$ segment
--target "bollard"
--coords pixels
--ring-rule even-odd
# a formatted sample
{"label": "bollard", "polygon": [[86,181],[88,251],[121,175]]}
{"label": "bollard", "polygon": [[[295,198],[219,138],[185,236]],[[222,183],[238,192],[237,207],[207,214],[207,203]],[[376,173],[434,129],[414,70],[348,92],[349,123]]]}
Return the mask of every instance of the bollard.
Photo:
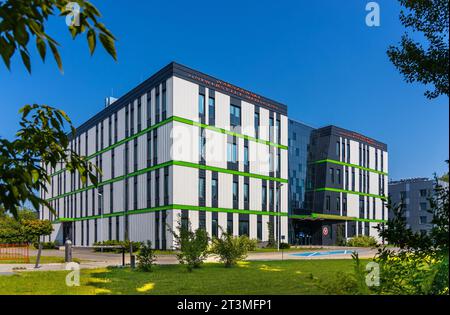
{"label": "bollard", "polygon": [[68,238],[65,243],[65,262],[68,263],[68,262],[72,262],[72,243]]}

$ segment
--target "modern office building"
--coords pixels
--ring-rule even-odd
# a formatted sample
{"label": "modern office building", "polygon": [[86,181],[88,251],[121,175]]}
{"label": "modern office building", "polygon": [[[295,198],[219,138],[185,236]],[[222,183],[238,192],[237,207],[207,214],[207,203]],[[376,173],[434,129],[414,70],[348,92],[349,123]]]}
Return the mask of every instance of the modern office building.
{"label": "modern office building", "polygon": [[290,242],[301,244],[326,245],[338,244],[345,240],[358,235],[370,235],[380,240],[374,227],[385,222],[388,216],[385,202],[387,194],[388,172],[388,156],[386,144],[372,139],[355,132],[332,126],[314,129],[303,124],[289,120],[289,166]]}
{"label": "modern office building", "polygon": [[[310,148],[311,135],[314,128],[303,123],[290,119],[289,118],[288,129],[288,139],[289,143],[288,158],[289,188],[288,192],[289,196],[288,205],[289,203],[289,216],[301,214],[308,210],[306,203],[306,189],[308,166],[308,155]],[[292,243],[306,244],[310,243],[309,236],[302,231],[296,231],[295,227],[298,221],[291,218],[289,220],[289,242]]]}
{"label": "modern office building", "polygon": [[151,241],[156,248],[164,249],[172,247],[173,239],[167,228],[173,228],[179,219],[185,224],[189,218],[193,229],[204,227],[212,237],[221,233],[219,226],[236,235],[246,234],[251,238],[268,241],[270,232],[278,239],[287,239],[288,227],[288,129],[287,106],[176,63],[171,63],[117,100],[109,99],[106,107],[79,127],[70,144],[71,149],[87,157],[101,169],[98,188],[91,184],[83,185],[77,173],[71,174],[62,165],[56,169],[48,169],[52,179],[47,192],[41,191],[41,197],[49,201],[56,212],[56,216],[44,207],[40,209],[41,218],[54,221],[54,234],[44,239],[62,242],[69,237],[75,245],[87,246],[101,240],[116,240]]}
{"label": "modern office building", "polygon": [[[438,183],[441,186],[448,186],[448,183],[440,180],[437,182],[434,179],[422,178],[414,178],[389,182],[389,196],[393,206],[402,205],[408,228],[415,232],[428,233],[433,227],[432,221],[433,217],[432,213],[429,212],[430,208],[429,198],[433,196],[436,184]],[[389,210],[389,218],[393,218],[393,212]]]}

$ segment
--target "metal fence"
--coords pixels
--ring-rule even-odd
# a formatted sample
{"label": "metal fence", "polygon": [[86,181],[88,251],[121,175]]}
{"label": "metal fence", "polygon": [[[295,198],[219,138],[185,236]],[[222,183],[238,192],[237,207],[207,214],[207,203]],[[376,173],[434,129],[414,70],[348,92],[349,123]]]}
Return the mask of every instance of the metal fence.
{"label": "metal fence", "polygon": [[29,263],[30,260],[29,255],[29,245],[27,244],[0,244],[0,260],[5,261],[21,262],[25,263]]}

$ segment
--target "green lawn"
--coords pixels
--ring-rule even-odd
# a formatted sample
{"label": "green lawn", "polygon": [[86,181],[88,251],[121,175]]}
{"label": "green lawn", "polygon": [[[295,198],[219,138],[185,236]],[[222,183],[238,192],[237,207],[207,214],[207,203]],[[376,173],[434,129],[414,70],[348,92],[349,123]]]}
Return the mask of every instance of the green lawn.
{"label": "green lawn", "polygon": [[158,266],[150,273],[135,271],[125,268],[83,269],[80,276],[81,286],[77,287],[67,287],[65,283],[66,271],[37,272],[22,272],[8,276],[0,276],[0,294],[173,294],[177,295],[192,294],[214,294],[218,295],[231,294],[325,294],[318,284],[321,280],[325,281],[333,277],[338,273],[351,272],[353,268],[352,259],[334,260],[304,260],[243,262],[232,268],[226,268],[217,263],[206,264],[201,268],[195,270],[191,273],[187,272],[185,266],[179,265]]}
{"label": "green lawn", "polygon": [[[63,263],[65,262],[64,257],[50,256],[41,256],[40,262],[41,264],[56,263]],[[25,262],[18,260],[0,260],[0,264],[21,264],[25,263]],[[36,256],[30,256],[29,263],[31,264],[35,264],[36,260]],[[79,259],[75,258],[72,260],[79,263],[80,261]]]}

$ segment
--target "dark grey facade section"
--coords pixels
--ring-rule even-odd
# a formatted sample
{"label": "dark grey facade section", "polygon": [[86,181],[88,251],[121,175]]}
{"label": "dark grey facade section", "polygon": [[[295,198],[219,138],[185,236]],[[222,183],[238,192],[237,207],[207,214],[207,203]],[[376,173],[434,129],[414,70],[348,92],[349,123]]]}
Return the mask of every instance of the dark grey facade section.
{"label": "dark grey facade section", "polygon": [[[414,232],[427,233],[432,229],[432,214],[427,210],[430,210],[430,205],[429,198],[433,196],[436,183],[437,180],[425,178],[416,178],[389,182],[389,196],[393,205],[402,205],[407,224]],[[439,180],[439,185],[448,187],[448,183]],[[391,209],[388,214],[390,220],[393,216]]]}

